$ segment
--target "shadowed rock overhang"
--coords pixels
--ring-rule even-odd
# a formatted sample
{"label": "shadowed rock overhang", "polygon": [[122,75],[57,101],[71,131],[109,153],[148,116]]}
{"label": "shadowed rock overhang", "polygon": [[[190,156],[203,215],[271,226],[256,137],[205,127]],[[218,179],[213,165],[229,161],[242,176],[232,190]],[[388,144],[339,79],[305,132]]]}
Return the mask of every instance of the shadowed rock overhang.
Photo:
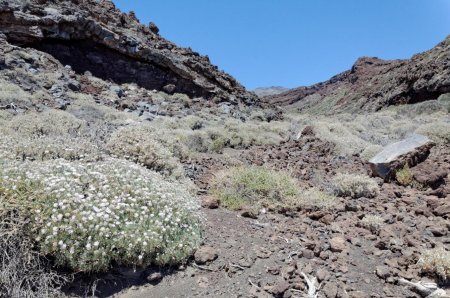
{"label": "shadowed rock overhang", "polygon": [[125,14],[116,9],[111,1],[78,0],[66,1],[43,1],[39,0],[21,1],[0,1],[0,33],[12,44],[24,47],[32,47],[50,54],[56,58],[64,65],[71,65],[74,70],[80,73],[89,71],[96,76],[119,83],[136,83],[144,88],[160,90],[169,85],[172,92],[184,93],[192,97],[214,98],[235,103],[254,104],[257,96],[249,92],[233,78],[210,63],[209,58],[202,56],[188,48],[181,48],[159,36],[154,24],[147,26],[140,24],[133,13]]}

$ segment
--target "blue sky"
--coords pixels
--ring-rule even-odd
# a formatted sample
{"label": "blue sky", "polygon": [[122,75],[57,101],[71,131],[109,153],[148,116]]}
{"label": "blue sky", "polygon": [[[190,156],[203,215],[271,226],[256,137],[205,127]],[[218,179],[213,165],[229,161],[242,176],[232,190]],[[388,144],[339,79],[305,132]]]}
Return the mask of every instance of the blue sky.
{"label": "blue sky", "polygon": [[325,80],[338,73],[350,68],[359,56],[374,56],[385,59],[409,58],[414,54],[431,48],[450,34],[450,0],[338,0],[199,0],[113,0],[117,7],[126,12],[133,10],[142,23],[155,22],[160,29],[160,34],[171,41],[209,56],[212,62],[233,76],[249,89],[262,86],[277,86],[294,87],[311,84]]}

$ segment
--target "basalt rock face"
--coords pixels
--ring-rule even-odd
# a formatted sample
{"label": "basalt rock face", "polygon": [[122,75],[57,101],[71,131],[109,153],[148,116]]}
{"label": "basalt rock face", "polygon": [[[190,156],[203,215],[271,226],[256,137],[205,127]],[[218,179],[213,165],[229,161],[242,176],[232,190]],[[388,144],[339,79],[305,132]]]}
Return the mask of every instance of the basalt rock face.
{"label": "basalt rock face", "polygon": [[118,84],[133,83],[150,90],[163,90],[169,93],[183,93],[192,98],[199,97],[221,101],[252,104],[256,99],[255,95],[246,91],[236,80],[211,64],[208,57],[202,56],[190,49],[181,48],[159,36],[159,30],[153,22],[147,26],[140,24],[133,13],[124,14],[117,10],[111,1],[79,0],[53,0],[49,1],[37,0],[22,1],[14,0],[0,0],[0,37],[12,45],[31,48],[48,53],[65,65],[70,65],[75,72],[82,74],[87,71],[104,80],[110,80]]}
{"label": "basalt rock face", "polygon": [[308,109],[317,110],[322,112],[340,110],[360,110],[375,111],[387,106],[393,105],[414,103],[438,98],[441,94],[450,92],[450,36],[431,50],[415,55],[410,60],[383,60],[376,58],[365,57],[358,59],[351,69],[335,76],[329,80],[307,87],[300,87],[281,94],[267,97],[264,101],[278,105],[290,106],[300,109]]}

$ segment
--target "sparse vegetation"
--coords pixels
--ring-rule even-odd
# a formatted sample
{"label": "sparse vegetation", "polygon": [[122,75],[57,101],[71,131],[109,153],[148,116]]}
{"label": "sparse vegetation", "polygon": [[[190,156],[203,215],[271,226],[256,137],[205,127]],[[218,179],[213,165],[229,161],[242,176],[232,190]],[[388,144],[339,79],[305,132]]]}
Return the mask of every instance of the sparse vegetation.
{"label": "sparse vegetation", "polygon": [[21,137],[30,137],[55,136],[75,137],[79,135],[84,128],[85,122],[66,112],[57,110],[48,110],[41,113],[29,113],[17,116],[10,120],[6,128],[11,130],[15,133],[19,133]]}
{"label": "sparse vegetation", "polygon": [[292,203],[294,207],[300,207],[315,210],[320,209],[318,210],[325,209],[331,209],[336,203],[336,197],[325,192],[315,188],[312,188],[305,191],[300,194],[298,200],[296,197]]}
{"label": "sparse vegetation", "polygon": [[360,156],[362,159],[367,161],[373,158],[374,157],[383,150],[383,147],[379,145],[370,145],[364,149],[361,153]]}
{"label": "sparse vegetation", "polygon": [[450,131],[448,120],[446,116],[448,113],[446,106],[447,103],[444,97],[440,101],[433,100],[415,104],[391,107],[374,113],[360,113],[356,114],[342,113],[330,115],[312,114],[304,112],[300,114],[292,112],[286,117],[286,121],[291,121],[291,127],[298,128],[290,131],[291,136],[295,136],[299,133],[299,128],[308,125],[312,125],[316,134],[320,139],[336,144],[336,153],[345,156],[350,156],[358,153],[364,159],[370,159],[380,148],[392,143],[403,139],[412,133],[417,132],[428,136],[439,144],[445,144],[450,142],[450,137],[448,131]]}
{"label": "sparse vegetation", "polygon": [[419,261],[419,265],[420,265],[423,271],[435,275],[445,281],[450,280],[450,251],[446,250],[442,247],[430,249],[423,252],[421,257]]}
{"label": "sparse vegetation", "polygon": [[258,205],[272,208],[276,208],[280,206],[291,208],[297,207],[292,204],[300,194],[300,190],[295,181],[286,173],[267,169],[262,167],[251,166],[249,167],[238,167],[223,171],[217,174],[212,184],[212,192],[219,197],[223,206],[232,209],[239,209],[245,206],[253,206]]}
{"label": "sparse vegetation", "polygon": [[414,180],[414,177],[408,165],[409,164],[405,164],[403,168],[396,171],[395,176],[396,180],[400,185],[407,186],[412,184]]}
{"label": "sparse vegetation", "polygon": [[113,133],[106,146],[111,153],[117,156],[128,159],[143,165],[148,168],[161,173],[164,175],[179,178],[183,177],[183,170],[178,160],[173,156],[171,152],[158,142],[154,136],[153,132],[149,127],[143,126],[133,125],[118,130]]}
{"label": "sparse vegetation", "polygon": [[432,123],[424,125],[420,127],[415,131],[418,133],[423,134],[429,137],[435,142],[438,144],[450,144],[450,123],[444,122],[438,122],[436,123]]}
{"label": "sparse vegetation", "polygon": [[340,173],[335,176],[333,180],[333,184],[335,191],[338,196],[357,198],[363,197],[372,198],[377,196],[379,192],[379,188],[377,183],[374,180],[367,176],[362,175],[350,174],[344,174]]}
{"label": "sparse vegetation", "polygon": [[362,227],[367,229],[371,231],[372,233],[376,233],[380,230],[384,223],[384,219],[381,217],[377,215],[366,215],[360,222]]}

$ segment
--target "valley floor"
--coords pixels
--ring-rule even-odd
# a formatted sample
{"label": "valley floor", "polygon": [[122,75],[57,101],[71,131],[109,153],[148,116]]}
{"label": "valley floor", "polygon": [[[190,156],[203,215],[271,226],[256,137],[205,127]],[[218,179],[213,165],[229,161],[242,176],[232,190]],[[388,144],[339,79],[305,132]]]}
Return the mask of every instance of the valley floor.
{"label": "valley floor", "polygon": [[[399,279],[416,280],[430,280],[422,275],[417,264],[423,245],[431,246],[450,245],[450,222],[444,218],[444,213],[448,208],[449,198],[439,198],[439,191],[449,191],[447,189],[420,191],[411,187],[405,187],[392,183],[381,183],[380,194],[374,199],[362,198],[358,199],[340,198],[338,204],[331,210],[305,210],[283,214],[264,212],[252,218],[241,216],[242,212],[236,212],[217,207],[210,196],[202,196],[205,218],[205,235],[202,253],[186,266],[174,271],[161,270],[163,279],[153,284],[140,284],[144,275],[137,271],[135,285],[122,290],[113,287],[111,283],[99,284],[98,290],[120,298],[167,297],[307,297],[307,288],[303,274],[311,278],[317,278],[320,285],[317,297],[423,297],[404,285],[399,284]],[[367,165],[357,158],[341,161],[333,159],[332,155],[323,154],[329,144],[313,139],[285,143],[274,147],[254,148],[247,152],[239,153],[234,152],[234,156],[247,160],[252,156],[253,162],[279,164],[284,169],[304,176],[303,183],[308,183],[308,175],[299,168],[309,169],[315,165],[315,171],[332,173],[337,170],[367,172]],[[434,166],[450,168],[450,148],[441,147],[433,150],[429,160]],[[219,161],[210,162],[196,181],[205,187],[209,178],[221,167]],[[362,225],[361,220],[368,214],[382,217],[385,223],[378,229],[372,229]],[[299,159],[297,151],[306,144],[315,143],[307,158]],[[275,151],[284,158],[274,157]],[[270,156],[274,159],[264,159],[264,155]]]}

